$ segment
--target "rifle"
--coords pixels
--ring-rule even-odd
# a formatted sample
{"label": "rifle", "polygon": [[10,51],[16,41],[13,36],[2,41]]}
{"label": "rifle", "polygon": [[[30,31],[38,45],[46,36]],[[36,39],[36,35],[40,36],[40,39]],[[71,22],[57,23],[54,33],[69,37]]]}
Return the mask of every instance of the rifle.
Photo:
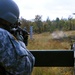
{"label": "rifle", "polygon": [[20,22],[16,22],[18,23],[14,24],[10,32],[19,40],[20,40],[24,42],[27,47],[28,43],[28,37],[29,33],[26,29],[26,28],[23,29],[19,26],[21,26],[21,23]]}

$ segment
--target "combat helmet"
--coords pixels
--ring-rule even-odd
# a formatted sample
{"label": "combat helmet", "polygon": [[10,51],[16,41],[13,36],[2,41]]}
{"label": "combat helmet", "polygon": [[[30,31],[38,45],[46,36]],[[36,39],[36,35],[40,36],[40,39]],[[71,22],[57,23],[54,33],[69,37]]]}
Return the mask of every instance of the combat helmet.
{"label": "combat helmet", "polygon": [[12,24],[14,24],[19,18],[19,9],[16,3],[12,0],[0,0],[0,18],[5,20]]}

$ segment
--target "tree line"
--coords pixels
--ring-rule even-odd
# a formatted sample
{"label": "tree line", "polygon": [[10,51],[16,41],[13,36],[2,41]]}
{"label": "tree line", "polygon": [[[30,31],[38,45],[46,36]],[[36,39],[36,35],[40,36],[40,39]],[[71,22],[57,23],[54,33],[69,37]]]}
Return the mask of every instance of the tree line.
{"label": "tree line", "polygon": [[47,21],[42,21],[42,16],[38,15],[37,16],[36,14],[35,19],[32,20],[32,21],[24,19],[25,18],[21,18],[20,21],[22,25],[21,26],[22,28],[26,27],[29,32],[30,25],[31,26],[33,26],[33,32],[36,33],[50,32],[52,32],[56,30],[59,30],[62,31],[60,30],[65,31],[75,30],[75,19],[74,19],[70,17],[67,18],[69,19],[63,19],[65,18],[59,19],[58,17],[54,20],[50,20],[49,17],[45,20]]}

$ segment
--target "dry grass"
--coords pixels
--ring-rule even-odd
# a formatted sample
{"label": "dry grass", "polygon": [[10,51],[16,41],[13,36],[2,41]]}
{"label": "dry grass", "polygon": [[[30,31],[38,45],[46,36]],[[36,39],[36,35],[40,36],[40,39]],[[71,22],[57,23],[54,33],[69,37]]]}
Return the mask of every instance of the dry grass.
{"label": "dry grass", "polygon": [[36,66],[33,70],[32,75],[73,75],[73,68],[71,67],[44,67],[40,68],[42,67],[37,67],[36,69]]}
{"label": "dry grass", "polygon": [[[30,38],[28,44],[27,48],[30,50],[56,50],[54,49],[62,50],[62,49],[66,50],[70,50],[70,43],[67,39],[65,40],[56,40],[52,39],[52,37],[50,33],[44,33],[40,34],[35,34],[34,33],[33,38],[31,41]],[[43,67],[37,67],[39,68],[35,67],[34,67],[32,75],[73,75],[73,67],[45,67],[41,68]],[[75,33],[75,31],[71,31],[73,32],[70,31],[69,32],[65,32],[66,35],[71,36],[69,35],[74,35]]]}
{"label": "dry grass", "polygon": [[41,34],[35,34],[33,35],[33,39],[31,41],[30,38],[28,44],[27,48],[30,50],[37,50],[35,49],[39,50],[46,49],[44,50],[57,49],[61,49],[59,50],[64,49],[70,49],[70,45],[69,40],[68,42],[66,38],[66,40],[61,40],[63,39],[59,40],[52,39],[52,37],[50,33],[43,33]]}

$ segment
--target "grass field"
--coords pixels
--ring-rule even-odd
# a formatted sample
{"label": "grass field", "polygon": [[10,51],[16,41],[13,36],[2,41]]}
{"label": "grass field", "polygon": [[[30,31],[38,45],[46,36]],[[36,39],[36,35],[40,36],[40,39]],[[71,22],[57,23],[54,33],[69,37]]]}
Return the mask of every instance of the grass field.
{"label": "grass field", "polygon": [[[70,50],[71,47],[70,46],[71,43],[69,39],[68,38],[64,39],[61,37],[67,36],[67,37],[75,35],[75,31],[71,31],[63,32],[62,34],[60,37],[58,33],[60,33],[61,35],[60,31],[58,31],[55,33],[56,37],[59,37],[57,38],[53,37],[51,33],[34,34],[33,36],[33,39],[31,40],[30,38],[29,40],[27,48],[30,50],[56,50],[54,49],[58,50],[56,49],[60,50],[64,50],[62,49],[66,50]],[[34,67],[32,74],[33,75],[73,75],[73,67],[45,67],[41,68],[43,67],[37,67],[39,68]]]}

